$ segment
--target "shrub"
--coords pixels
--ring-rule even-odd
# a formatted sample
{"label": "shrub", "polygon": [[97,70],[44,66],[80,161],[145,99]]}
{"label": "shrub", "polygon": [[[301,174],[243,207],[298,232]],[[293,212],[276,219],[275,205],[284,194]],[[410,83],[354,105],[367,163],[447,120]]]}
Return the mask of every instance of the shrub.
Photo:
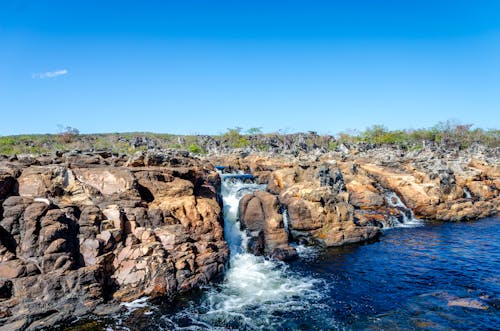
{"label": "shrub", "polygon": [[240,134],[242,128],[238,127],[235,128],[229,128],[227,132],[222,135],[223,140],[226,141],[231,148],[242,148],[250,146],[250,142],[247,138]]}
{"label": "shrub", "polygon": [[205,153],[204,149],[196,144],[193,143],[189,145],[188,150],[192,153],[197,154],[201,154]]}

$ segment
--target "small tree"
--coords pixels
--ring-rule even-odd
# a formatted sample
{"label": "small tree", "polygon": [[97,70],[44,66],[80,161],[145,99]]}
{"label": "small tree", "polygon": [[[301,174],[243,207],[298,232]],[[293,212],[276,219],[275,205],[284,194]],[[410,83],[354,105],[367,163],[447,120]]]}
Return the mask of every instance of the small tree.
{"label": "small tree", "polygon": [[79,135],[80,131],[76,128],[68,126],[64,127],[63,125],[58,125],[59,133],[60,138],[63,143],[68,143],[72,142],[75,137]]}
{"label": "small tree", "polygon": [[262,127],[252,127],[247,130],[247,134],[252,135],[262,134]]}
{"label": "small tree", "polygon": [[241,127],[238,127],[234,128],[228,128],[227,132],[222,135],[223,139],[227,141],[230,147],[235,148],[239,148],[246,147],[250,145],[250,143],[248,139],[241,135],[242,128]]}

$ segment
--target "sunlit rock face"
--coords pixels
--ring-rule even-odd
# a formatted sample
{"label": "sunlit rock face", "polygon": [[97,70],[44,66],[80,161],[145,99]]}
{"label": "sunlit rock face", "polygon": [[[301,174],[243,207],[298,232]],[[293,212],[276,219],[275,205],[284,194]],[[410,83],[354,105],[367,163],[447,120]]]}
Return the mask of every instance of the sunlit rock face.
{"label": "sunlit rock face", "polygon": [[[2,324],[11,325],[13,329],[53,322],[70,315],[77,316],[93,311],[100,305],[111,300],[130,301],[143,296],[164,296],[190,290],[209,282],[222,273],[228,257],[228,248],[223,236],[221,208],[217,198],[217,188],[220,184],[219,176],[211,165],[183,154],[171,154],[142,157],[143,162],[128,161],[110,156],[106,158],[96,155],[92,163],[88,165],[89,156],[71,156],[71,162],[64,163],[55,157],[52,164],[30,166],[13,162],[0,165],[0,201],[2,205],[0,223],[0,317]],[[115,166],[116,162],[126,166]]]}
{"label": "sunlit rock face", "polygon": [[256,255],[263,255],[263,254],[283,260],[289,260],[298,257],[295,249],[288,244],[288,236],[283,221],[283,216],[280,212],[280,206],[277,196],[264,191],[257,191],[253,193],[245,195],[239,202],[239,217],[242,228],[246,230],[252,241],[250,244],[250,251]]}

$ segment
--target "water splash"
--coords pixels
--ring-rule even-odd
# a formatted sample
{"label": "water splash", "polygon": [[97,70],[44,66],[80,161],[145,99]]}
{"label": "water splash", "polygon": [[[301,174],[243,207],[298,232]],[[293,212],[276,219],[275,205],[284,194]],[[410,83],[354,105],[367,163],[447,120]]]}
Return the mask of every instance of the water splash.
{"label": "water splash", "polygon": [[149,307],[149,301],[148,303],[149,298],[147,297],[142,297],[140,298],[135,300],[131,302],[124,302],[119,305],[123,306],[128,309],[129,312],[132,312],[138,309]]}
{"label": "water splash", "polygon": [[291,245],[295,248],[300,259],[307,261],[312,261],[319,257],[323,250],[319,247],[317,246],[306,245],[300,244],[293,244]]}
{"label": "water splash", "polygon": [[[224,205],[223,209],[225,238],[230,247],[230,256],[229,267],[221,283],[208,286],[196,296],[183,303],[181,307],[174,307],[169,312],[152,316],[146,315],[148,325],[160,330],[302,330],[310,321],[314,322],[314,314],[330,309],[324,302],[324,293],[328,293],[328,283],[313,277],[313,275],[305,276],[305,272],[294,271],[284,262],[247,253],[247,237],[245,231],[241,230],[238,215],[239,200],[246,194],[266,189],[265,185],[256,184],[253,179],[235,174],[221,174],[222,183],[221,192]],[[333,316],[329,316],[320,322],[328,325],[327,330],[336,329],[338,323]],[[140,312],[148,303],[142,299],[133,303],[129,310]],[[313,256],[314,252],[304,246],[297,246],[300,255],[307,261],[307,256]],[[137,315],[126,314],[130,321],[137,321]],[[122,323],[120,320],[116,325],[121,327]]]}

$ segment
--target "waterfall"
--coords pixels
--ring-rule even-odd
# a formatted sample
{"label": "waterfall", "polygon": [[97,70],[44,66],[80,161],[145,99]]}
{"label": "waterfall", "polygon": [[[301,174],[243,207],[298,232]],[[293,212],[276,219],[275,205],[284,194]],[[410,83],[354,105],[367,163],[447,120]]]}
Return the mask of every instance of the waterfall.
{"label": "waterfall", "polygon": [[470,192],[466,186],[463,187],[463,191],[465,198],[466,199],[472,199],[472,196]]}
{"label": "waterfall", "polygon": [[224,232],[225,238],[230,248],[231,256],[233,256],[238,253],[245,253],[246,251],[247,237],[245,232],[240,230],[240,225],[238,221],[238,209],[240,199],[245,195],[258,190],[264,190],[266,186],[253,183],[253,176],[242,174],[220,174],[222,180],[221,193],[223,202]]}
{"label": "waterfall", "polygon": [[283,222],[284,228],[289,238],[290,238],[289,223],[289,217],[287,209],[284,206],[282,209]]}
{"label": "waterfall", "polygon": [[388,191],[385,195],[385,199],[388,206],[395,208],[399,210],[400,216],[398,217],[390,217],[388,221],[389,224],[384,224],[384,228],[407,227],[412,227],[423,226],[423,222],[415,217],[413,211],[404,204],[400,198],[396,193],[392,191]]}
{"label": "waterfall", "polygon": [[[246,194],[265,189],[267,185],[261,185],[254,183],[253,176],[246,174],[220,174],[222,183],[221,190],[223,205],[224,227],[225,238],[229,245],[231,251],[230,256],[229,267],[221,284],[214,285],[205,293],[200,305],[183,311],[177,318],[185,323],[188,318],[190,325],[203,325],[205,329],[224,329],[228,327],[232,329],[282,329],[285,322],[280,316],[295,312],[299,313],[306,307],[314,306],[322,296],[322,290],[316,289],[321,282],[312,278],[303,276],[290,270],[286,263],[247,253],[247,235],[241,230],[238,218],[238,208],[240,199]],[[175,320],[170,320],[173,329],[177,329],[179,324]]]}

